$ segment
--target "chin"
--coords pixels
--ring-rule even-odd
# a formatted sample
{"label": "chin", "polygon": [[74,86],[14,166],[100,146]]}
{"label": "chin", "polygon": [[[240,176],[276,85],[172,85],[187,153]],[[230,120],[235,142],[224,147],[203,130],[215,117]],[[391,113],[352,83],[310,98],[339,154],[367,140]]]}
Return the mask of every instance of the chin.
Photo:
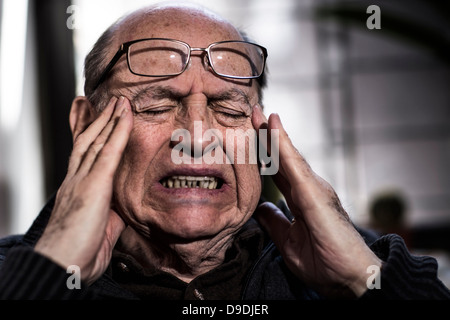
{"label": "chin", "polygon": [[188,209],[182,209],[173,211],[169,214],[170,218],[165,220],[164,225],[161,225],[161,229],[166,233],[181,239],[190,240],[194,240],[212,238],[230,227],[231,223],[232,215],[230,212],[218,212],[217,210],[213,210]]}

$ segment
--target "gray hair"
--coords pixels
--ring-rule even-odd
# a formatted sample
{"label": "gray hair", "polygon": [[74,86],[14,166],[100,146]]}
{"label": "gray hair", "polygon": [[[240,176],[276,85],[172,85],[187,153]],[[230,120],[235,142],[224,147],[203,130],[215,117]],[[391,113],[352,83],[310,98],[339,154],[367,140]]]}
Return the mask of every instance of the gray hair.
{"label": "gray hair", "polygon": [[99,78],[107,63],[106,61],[109,52],[112,45],[115,32],[114,23],[102,34],[96,42],[91,50],[86,57],[84,63],[84,75],[85,79],[84,88],[85,95],[97,111],[100,111],[104,109],[108,100],[109,92],[106,80],[102,83],[94,90],[95,85]]}

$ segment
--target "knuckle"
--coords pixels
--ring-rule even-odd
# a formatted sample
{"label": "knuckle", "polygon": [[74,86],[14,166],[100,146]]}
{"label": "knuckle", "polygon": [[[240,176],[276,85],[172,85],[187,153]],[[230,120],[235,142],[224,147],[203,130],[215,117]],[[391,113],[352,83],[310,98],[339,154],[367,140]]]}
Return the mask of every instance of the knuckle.
{"label": "knuckle", "polygon": [[100,152],[103,148],[103,143],[93,143],[90,148],[90,151],[96,154],[100,153]]}
{"label": "knuckle", "polygon": [[87,141],[87,139],[86,135],[82,133],[75,138],[74,143],[74,149],[78,149],[82,148],[86,145]]}

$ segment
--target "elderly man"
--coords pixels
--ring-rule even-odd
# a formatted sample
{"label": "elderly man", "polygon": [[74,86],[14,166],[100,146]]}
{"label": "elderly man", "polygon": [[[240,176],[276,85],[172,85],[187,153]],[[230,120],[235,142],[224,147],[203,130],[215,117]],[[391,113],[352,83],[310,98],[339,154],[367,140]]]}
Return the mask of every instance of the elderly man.
{"label": "elderly man", "polygon": [[[264,116],[261,102],[267,49],[248,41],[232,24],[205,9],[189,6],[158,5],[136,11],[115,23],[103,34],[87,57],[85,68],[85,96],[74,98],[69,119],[74,141],[66,177],[55,197],[48,203],[25,236],[4,238],[1,253],[4,260],[0,272],[0,299],[62,298],[113,299],[305,299],[343,298],[449,298],[450,293],[437,277],[434,258],[410,256],[400,236],[388,235],[375,241],[363,236],[352,224],[330,185],[316,175],[292,144],[277,115]],[[229,132],[268,131],[268,139],[260,139],[259,145],[279,154],[279,167],[273,178],[285,197],[289,210],[286,214],[274,205],[261,200],[261,166],[250,161],[237,162],[237,150],[249,150],[241,139],[235,144],[225,138]],[[82,286],[70,285],[68,269],[81,276]],[[218,159],[222,156],[230,161],[204,161],[203,156],[208,153]],[[173,151],[187,161],[175,164]],[[190,134],[174,138],[174,132],[181,129]],[[212,129],[216,133],[207,140],[205,133]]]}

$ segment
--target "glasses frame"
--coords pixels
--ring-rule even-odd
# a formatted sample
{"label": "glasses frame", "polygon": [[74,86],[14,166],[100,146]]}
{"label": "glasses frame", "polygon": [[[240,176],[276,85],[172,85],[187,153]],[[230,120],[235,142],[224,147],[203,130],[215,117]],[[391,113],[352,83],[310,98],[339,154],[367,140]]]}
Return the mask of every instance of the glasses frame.
{"label": "glasses frame", "polygon": [[[222,77],[234,79],[255,79],[261,77],[265,70],[266,61],[268,53],[266,48],[258,44],[246,41],[236,40],[228,40],[211,43],[207,48],[193,48],[187,43],[179,40],[164,38],[145,38],[126,42],[121,44],[118,50],[106,67],[100,76],[96,83],[93,90],[95,91],[99,86],[105,80],[109,73],[121,57],[126,53],[128,69],[131,73],[136,75],[150,77],[168,77],[180,75],[185,71],[188,66],[193,51],[199,51],[206,52],[208,60],[207,59],[209,65],[215,74]],[[140,74],[132,71],[130,64],[129,53],[129,49],[132,44],[150,40],[163,40],[178,43],[184,46],[188,49],[188,54],[185,65],[181,71],[177,73],[165,75],[152,75]],[[256,76],[232,76],[219,73],[215,70],[213,64],[211,63],[210,52],[211,48],[218,45],[227,43],[244,43],[253,45],[261,49],[263,54],[263,64],[261,73]]]}

